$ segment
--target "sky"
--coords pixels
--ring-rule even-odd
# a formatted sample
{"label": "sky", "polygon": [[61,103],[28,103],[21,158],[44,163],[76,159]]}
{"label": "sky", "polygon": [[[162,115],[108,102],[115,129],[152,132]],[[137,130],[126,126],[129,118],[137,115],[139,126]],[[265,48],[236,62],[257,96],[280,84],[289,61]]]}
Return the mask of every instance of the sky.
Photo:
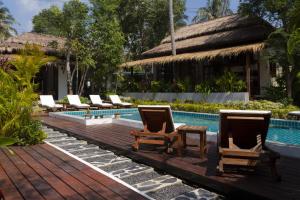
{"label": "sky", "polygon": [[[24,32],[28,32],[32,30],[32,20],[33,16],[37,14],[43,9],[48,8],[52,5],[57,5],[62,8],[63,3],[69,0],[1,0],[4,4],[10,11],[14,18],[16,19],[17,23],[15,27],[18,33],[19,34]],[[188,17],[188,22],[192,22],[191,21],[196,12],[199,7],[203,7],[207,5],[206,4],[207,0],[186,0],[186,14]],[[235,12],[237,9],[239,2],[239,0],[230,0],[231,2],[231,9]],[[87,2],[89,1],[88,0],[82,0],[80,1]]]}

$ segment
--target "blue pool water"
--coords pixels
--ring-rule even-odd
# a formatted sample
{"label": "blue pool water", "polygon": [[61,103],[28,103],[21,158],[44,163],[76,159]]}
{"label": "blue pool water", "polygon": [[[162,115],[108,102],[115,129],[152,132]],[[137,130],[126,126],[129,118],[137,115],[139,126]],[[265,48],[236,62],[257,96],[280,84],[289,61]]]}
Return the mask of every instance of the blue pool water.
{"label": "blue pool water", "polygon": [[[300,121],[286,120],[272,119],[270,125],[269,132],[268,130],[267,140],[277,142],[294,145],[300,145]],[[188,112],[183,112],[173,111],[173,118],[175,123],[184,123],[190,125],[207,126],[209,131],[214,132],[218,132],[219,124],[218,115],[214,114],[192,113]],[[112,109],[110,110],[99,110],[91,111],[91,114],[96,115],[104,115],[110,116],[117,112],[121,114],[121,118],[141,121],[140,116],[137,109]],[[71,112],[65,112],[65,114],[78,116],[82,116],[86,113],[83,111],[75,111]]]}

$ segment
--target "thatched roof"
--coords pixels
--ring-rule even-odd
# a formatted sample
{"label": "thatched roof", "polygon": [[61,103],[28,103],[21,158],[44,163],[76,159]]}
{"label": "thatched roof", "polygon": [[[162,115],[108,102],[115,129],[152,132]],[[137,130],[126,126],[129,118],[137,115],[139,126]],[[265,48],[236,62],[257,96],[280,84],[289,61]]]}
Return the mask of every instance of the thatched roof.
{"label": "thatched roof", "polygon": [[[273,30],[272,26],[262,20],[258,18],[243,16],[235,15],[229,16],[220,18],[206,22],[191,25],[181,28],[175,32],[176,46],[177,54],[211,50],[216,49],[236,46],[256,43],[264,41],[267,37]],[[155,57],[165,55],[171,55],[171,47],[170,36],[163,39],[160,45],[143,53],[144,58]]]}
{"label": "thatched roof", "polygon": [[139,65],[143,65],[162,64],[172,62],[195,60],[210,59],[216,57],[235,56],[245,52],[259,52],[264,46],[264,41],[274,29],[270,24],[259,18],[246,16],[232,15],[201,23],[191,25],[181,28],[175,32],[176,48],[177,56],[171,56],[172,52],[171,46],[170,35],[161,41],[160,45],[143,53],[145,59],[136,61],[128,62],[121,65],[123,67],[129,67]]}
{"label": "thatched roof", "polygon": [[219,49],[207,51],[203,51],[191,53],[187,53],[179,54],[175,56],[166,56],[150,58],[136,61],[128,62],[121,65],[121,67],[130,67],[144,65],[149,65],[162,64],[174,62],[188,61],[195,60],[200,61],[198,60],[211,59],[216,57],[220,57],[235,56],[241,54],[239,53],[252,52],[259,52],[264,47],[264,43],[256,43],[254,44],[244,45],[238,46]]}
{"label": "thatched roof", "polygon": [[42,34],[27,32],[29,33],[24,33],[18,36],[14,36],[9,38],[3,42],[0,43],[0,52],[5,53],[12,53],[24,48],[26,44],[35,44],[41,46],[43,51],[48,52],[54,52],[58,51],[64,47],[65,42],[65,38],[53,36],[51,35]]}

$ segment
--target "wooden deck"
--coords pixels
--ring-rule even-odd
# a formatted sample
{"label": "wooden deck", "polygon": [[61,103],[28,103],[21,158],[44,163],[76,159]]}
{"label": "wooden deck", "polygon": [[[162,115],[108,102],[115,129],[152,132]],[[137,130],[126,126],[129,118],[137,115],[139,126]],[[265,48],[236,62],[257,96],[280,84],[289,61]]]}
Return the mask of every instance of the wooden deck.
{"label": "wooden deck", "polygon": [[129,199],[145,199],[140,195],[121,184],[98,172],[86,165],[56,149],[46,144],[27,147],[11,147],[13,154],[6,149],[0,149],[0,188],[6,200],[11,200],[26,199],[30,200],[49,199],[57,200],[64,199],[89,199],[93,200],[98,199],[116,199],[120,200]]}
{"label": "wooden deck", "polygon": [[[131,146],[133,139],[128,132],[133,128],[113,124],[86,126],[81,124],[49,117],[45,117],[41,120],[46,124],[59,130],[63,130],[71,135],[78,137],[131,158],[135,160],[152,166],[158,169],[166,171],[189,182],[220,193],[231,199],[300,199],[300,160],[286,157],[282,157],[279,162],[279,170],[282,176],[282,182],[275,182],[271,180],[270,174],[267,168],[261,167],[254,173],[248,174],[226,174],[222,176],[216,175],[216,167],[218,160],[216,145],[212,143],[209,144],[207,158],[199,159],[199,152],[194,148],[190,148],[183,157],[178,157],[174,154],[167,154],[154,150],[142,150],[135,152],[131,150]],[[191,143],[196,141],[187,141]]]}

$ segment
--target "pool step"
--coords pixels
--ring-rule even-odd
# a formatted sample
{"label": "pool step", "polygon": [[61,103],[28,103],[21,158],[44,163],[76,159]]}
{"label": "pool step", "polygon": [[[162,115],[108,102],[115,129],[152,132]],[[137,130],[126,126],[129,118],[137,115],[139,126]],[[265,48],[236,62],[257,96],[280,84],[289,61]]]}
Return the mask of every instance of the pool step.
{"label": "pool step", "polygon": [[47,141],[51,143],[88,162],[114,176],[115,177],[120,179],[136,188],[142,193],[146,194],[154,199],[161,200],[186,200],[193,199],[191,200],[218,199],[219,195],[200,188],[196,188],[183,184],[181,180],[170,175],[162,175],[156,172],[152,167],[137,163],[125,157],[116,155],[113,152],[102,149],[95,145],[89,144],[85,141],[77,139],[66,134],[54,130],[50,128],[43,127],[43,129],[48,135]]}

